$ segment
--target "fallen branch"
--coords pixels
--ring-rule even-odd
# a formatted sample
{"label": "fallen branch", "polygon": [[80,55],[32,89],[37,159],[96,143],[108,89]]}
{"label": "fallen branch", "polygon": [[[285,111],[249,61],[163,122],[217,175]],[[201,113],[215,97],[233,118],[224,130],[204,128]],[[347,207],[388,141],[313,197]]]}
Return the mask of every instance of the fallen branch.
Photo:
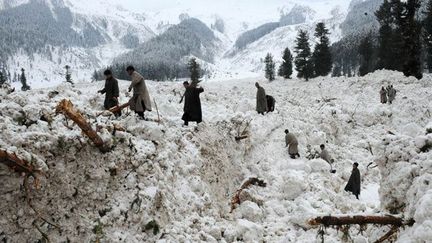
{"label": "fallen branch", "polygon": [[65,99],[60,102],[56,108],[56,112],[64,114],[66,117],[72,120],[80,127],[83,132],[94,144],[101,152],[107,152],[110,150],[109,149],[101,138],[97,133],[91,126],[83,116],[77,109],[75,109],[71,101]]}
{"label": "fallen branch", "polygon": [[248,188],[252,185],[258,186],[261,187],[266,187],[267,185],[264,180],[259,179],[254,177],[247,179],[242,185],[236,192],[232,198],[231,201],[231,213],[236,207],[237,204],[238,206],[241,202],[240,199],[240,195],[242,191]]}
{"label": "fallen branch", "polygon": [[358,216],[327,216],[314,218],[309,220],[309,225],[316,226],[324,227],[333,226],[344,226],[357,224],[363,226],[367,224],[386,225],[392,225],[391,230],[386,234],[374,243],[382,243],[396,233],[399,227],[407,225],[411,227],[414,223],[414,219],[405,220],[401,218],[388,215],[384,216],[356,215]]}
{"label": "fallen branch", "polygon": [[379,239],[376,241],[374,242],[376,243],[380,243],[384,242],[388,239],[398,231],[398,227],[395,226],[391,228],[391,230]]}
{"label": "fallen branch", "polygon": [[109,111],[113,113],[117,113],[121,111],[125,108],[129,106],[129,102],[127,103],[126,103],[122,105],[118,106],[118,105],[109,109]]}
{"label": "fallen branch", "polygon": [[393,225],[399,227],[405,225],[411,225],[414,223],[412,219],[404,222],[404,219],[392,216],[386,215],[388,216],[374,216],[358,215],[356,216],[326,216],[314,218],[309,220],[309,224],[313,226],[321,225],[328,226],[336,226],[356,224],[361,225],[368,224],[389,225]]}
{"label": "fallen branch", "polygon": [[38,176],[38,174],[42,174],[42,170],[40,168],[36,168],[30,163],[29,162],[19,158],[15,153],[8,153],[7,151],[0,149],[0,163],[3,163],[16,173],[23,174],[23,173],[28,176],[32,176],[35,180],[35,184],[38,188],[39,183]]}
{"label": "fallen branch", "polygon": [[245,139],[249,137],[246,135],[243,136],[236,136],[235,139],[236,141],[240,141]]}

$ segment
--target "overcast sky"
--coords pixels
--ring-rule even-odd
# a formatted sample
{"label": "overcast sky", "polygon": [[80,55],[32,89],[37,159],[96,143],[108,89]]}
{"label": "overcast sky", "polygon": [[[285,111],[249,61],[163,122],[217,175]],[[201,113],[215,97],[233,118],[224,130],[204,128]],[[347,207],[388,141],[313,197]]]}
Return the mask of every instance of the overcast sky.
{"label": "overcast sky", "polygon": [[351,0],[122,0],[118,2],[128,8],[132,8],[138,11],[157,11],[169,8],[215,8],[218,10],[225,10],[223,9],[231,10],[240,8],[244,10],[262,8],[268,9],[272,8],[275,9],[293,3],[312,5],[310,4],[322,6],[328,5],[329,6],[334,6],[340,4],[348,5]]}

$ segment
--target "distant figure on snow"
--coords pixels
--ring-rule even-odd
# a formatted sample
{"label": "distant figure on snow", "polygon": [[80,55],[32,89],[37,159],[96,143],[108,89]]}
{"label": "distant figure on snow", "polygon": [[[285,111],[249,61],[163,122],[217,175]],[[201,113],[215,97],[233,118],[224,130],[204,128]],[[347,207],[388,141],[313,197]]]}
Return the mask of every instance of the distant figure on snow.
{"label": "distant figure on snow", "polygon": [[330,156],[324,144],[321,144],[320,147],[321,151],[320,154],[320,158],[329,163],[329,164],[333,163],[333,159]]}
{"label": "distant figure on snow", "polygon": [[131,77],[132,82],[128,90],[130,93],[133,88],[133,96],[129,102],[130,108],[138,114],[141,119],[145,120],[144,113],[146,111],[152,111],[151,101],[148,90],[146,86],[145,80],[142,75],[135,71],[134,66],[129,66],[126,70]]}
{"label": "distant figure on snow", "polygon": [[391,105],[395,99],[397,91],[393,88],[393,85],[390,85],[388,88],[388,92],[387,90],[388,96],[388,100]]}
{"label": "distant figure on snow", "polygon": [[257,95],[256,99],[257,99],[256,111],[260,114],[264,115],[265,112],[267,112],[268,108],[267,102],[266,93],[263,87],[260,86],[258,82],[255,85],[257,89]]}
{"label": "distant figure on snow", "polygon": [[290,133],[288,129],[286,129],[285,132],[286,136],[285,137],[286,147],[288,147],[288,151],[291,158],[294,159],[299,158],[300,156],[298,150],[298,141],[294,134]]}
{"label": "distant figure on snow", "polygon": [[345,188],[345,191],[347,191],[351,192],[355,195],[358,200],[359,198],[360,191],[361,185],[361,179],[360,172],[358,168],[359,163],[354,163],[352,173],[347,184]]}
{"label": "distant figure on snow", "polygon": [[[100,93],[105,95],[104,107],[107,111],[108,110],[118,105],[119,91],[118,81],[113,77],[111,70],[107,70],[104,72],[105,80],[105,85],[103,89],[98,91]],[[121,115],[121,111],[115,114],[117,117]]]}
{"label": "distant figure on snow", "polygon": [[204,89],[201,87],[196,87],[198,86],[194,83],[190,84],[188,82],[184,82],[183,84],[186,90],[184,96],[185,103],[184,106],[184,113],[182,119],[183,121],[184,119],[184,125],[187,126],[189,122],[197,122],[198,124],[203,121],[202,120],[202,112],[200,98],[200,93],[204,92]]}
{"label": "distant figure on snow", "polygon": [[267,107],[267,112],[274,112],[275,108],[275,104],[276,102],[274,98],[275,97],[269,96],[271,95],[266,95],[267,104],[268,108]]}
{"label": "distant figure on snow", "polygon": [[385,88],[384,89],[384,85],[380,91],[380,99],[382,104],[386,104],[387,102],[387,92]]}

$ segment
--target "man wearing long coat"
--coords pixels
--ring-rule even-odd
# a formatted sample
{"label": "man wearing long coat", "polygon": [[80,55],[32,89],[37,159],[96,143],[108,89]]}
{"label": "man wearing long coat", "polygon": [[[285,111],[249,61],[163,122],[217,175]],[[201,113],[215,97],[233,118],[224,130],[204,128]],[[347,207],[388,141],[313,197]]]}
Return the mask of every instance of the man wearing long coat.
{"label": "man wearing long coat", "polygon": [[289,154],[292,159],[297,159],[295,158],[300,157],[298,150],[298,141],[294,134],[290,133],[288,129],[284,131],[286,135],[285,137],[286,147],[288,147],[288,150]]}
{"label": "man wearing long coat", "polygon": [[397,91],[393,88],[393,85],[390,85],[388,89],[388,100],[391,105],[395,99]]}
{"label": "man wearing long coat", "polygon": [[386,104],[387,102],[387,92],[385,88],[383,86],[382,89],[380,91],[380,99],[382,104]]}
{"label": "man wearing long coat", "polygon": [[257,95],[256,99],[257,99],[256,111],[260,114],[264,115],[265,112],[267,112],[268,108],[266,94],[265,89],[259,85],[258,81],[255,85],[257,89]]}
{"label": "man wearing long coat", "polygon": [[[108,110],[118,105],[119,89],[118,82],[113,76],[111,71],[107,69],[104,73],[104,74],[106,78],[105,83],[105,85],[103,89],[98,91],[99,93],[104,94],[105,94],[104,107],[107,111]],[[122,115],[121,114],[121,113],[117,113],[116,116]]]}
{"label": "man wearing long coat", "polygon": [[358,200],[359,198],[360,191],[361,185],[361,179],[360,172],[358,168],[358,163],[354,163],[352,172],[348,182],[345,188],[345,191],[347,191],[351,192],[355,195]]}
{"label": "man wearing long coat", "polygon": [[186,89],[184,96],[185,103],[184,104],[184,113],[182,117],[183,122],[184,120],[184,125],[187,126],[189,122],[195,122],[199,123],[202,122],[202,112],[200,98],[200,94],[205,90],[201,87],[197,87],[196,84],[190,84],[186,82],[185,81],[184,86]]}
{"label": "man wearing long coat", "polygon": [[149,92],[146,85],[144,77],[136,71],[135,71],[134,67],[130,66],[127,69],[128,74],[131,76],[131,80],[132,80],[131,84],[129,88],[129,93],[133,88],[133,96],[130,100],[129,103],[131,110],[135,111],[143,120],[144,118],[144,112],[147,111],[152,111],[151,98],[150,100]]}

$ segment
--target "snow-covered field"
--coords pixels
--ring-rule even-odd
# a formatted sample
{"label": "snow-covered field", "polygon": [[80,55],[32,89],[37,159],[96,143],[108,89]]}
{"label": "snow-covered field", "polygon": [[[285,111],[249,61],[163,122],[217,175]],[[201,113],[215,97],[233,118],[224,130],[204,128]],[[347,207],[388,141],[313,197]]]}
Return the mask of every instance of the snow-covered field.
{"label": "snow-covered field", "polygon": [[[7,95],[0,92],[0,148],[15,151],[21,156],[45,168],[47,177],[41,180],[42,189],[32,191],[33,203],[44,217],[58,225],[60,230],[40,221],[36,224],[55,242],[311,242],[320,241],[317,228],[311,228],[306,222],[313,217],[332,214],[386,214],[393,213],[406,218],[414,218],[415,224],[400,231],[399,242],[430,242],[432,238],[432,196],[431,179],[432,153],[420,149],[432,144],[432,134],[426,135],[426,127],[432,127],[431,121],[432,77],[427,77],[419,81],[404,77],[397,72],[379,71],[363,78],[319,78],[306,82],[298,80],[278,80],[270,83],[255,79],[202,82],[205,92],[202,97],[204,123],[198,126],[182,127],[182,105],[178,103],[182,89],[181,83],[164,83],[148,82],[151,96],[156,100],[162,120],[161,124],[151,121],[141,121],[133,114],[126,111],[122,117],[97,116],[102,110],[103,98],[95,93],[103,86],[102,82],[78,84],[73,87],[66,84],[50,89],[33,90],[26,93],[18,92]],[[27,204],[20,186],[23,179],[0,166],[0,238],[10,242],[32,242],[43,238],[32,224],[36,216]],[[79,129],[61,115],[54,115],[55,105],[63,98],[69,99],[84,113],[106,142],[115,147],[111,152],[103,154],[89,143]],[[247,190],[249,199],[230,214],[230,200],[243,181],[252,176],[257,176],[267,181],[267,188],[253,187]],[[276,98],[276,112],[264,116],[254,113],[256,90],[253,83],[260,81],[268,93]],[[362,192],[359,200],[343,190],[354,162],[359,162],[362,179]],[[353,242],[373,242],[389,231],[388,227],[368,226],[361,235],[355,226],[349,231]],[[319,159],[307,160],[307,145],[316,150],[324,142],[335,160],[336,175],[329,173],[329,164]],[[301,159],[291,160],[284,145],[284,129],[290,129],[299,138]],[[394,105],[379,104],[379,88],[390,83],[399,91]],[[327,229],[325,235],[326,242],[342,242],[343,233],[334,229]],[[237,142],[233,139],[249,120],[251,124],[246,130],[250,138]],[[156,235],[145,227],[153,219],[161,228]],[[128,83],[121,81],[122,103],[128,99],[125,95]],[[114,124],[127,130],[112,134]],[[49,123],[39,119],[43,114],[52,118]],[[379,164],[374,168],[366,168],[370,161]],[[158,119],[155,111],[148,115],[153,120]]]}

